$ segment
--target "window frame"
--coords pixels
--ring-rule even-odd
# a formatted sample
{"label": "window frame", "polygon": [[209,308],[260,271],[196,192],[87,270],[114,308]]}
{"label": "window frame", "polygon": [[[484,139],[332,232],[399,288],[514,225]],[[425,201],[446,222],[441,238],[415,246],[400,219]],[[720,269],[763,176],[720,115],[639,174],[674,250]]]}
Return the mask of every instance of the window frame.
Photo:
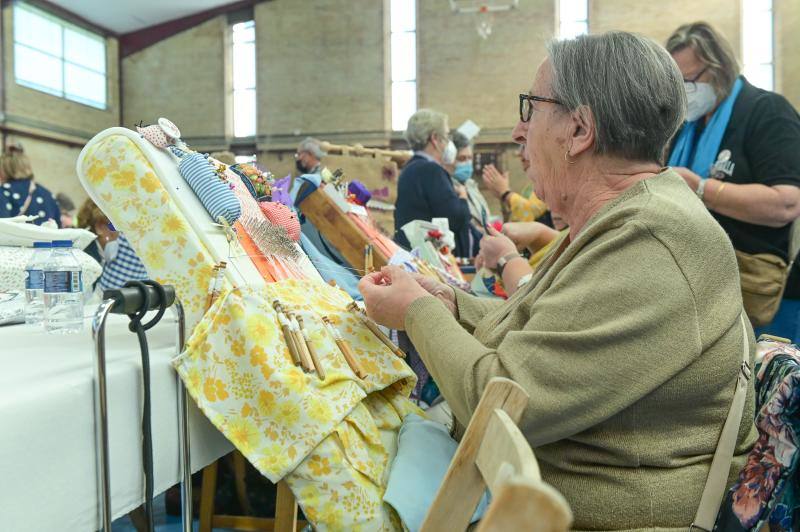
{"label": "window frame", "polygon": [[[12,57],[14,82],[18,85],[24,87],[98,110],[105,111],[109,109],[109,62],[108,43],[105,36],[80,26],[54,14],[27,3],[18,1],[13,4],[12,19]],[[18,40],[17,13],[18,8],[22,10],[58,25],[61,39],[60,56],[49,51]],[[60,66],[60,90],[22,78],[18,74],[17,52],[18,48],[29,50],[35,53],[44,55],[59,62]],[[103,71],[74,61],[67,58],[66,41],[66,31],[82,35],[97,42],[103,49]],[[103,76],[103,102],[68,92],[66,87],[67,83],[67,65],[95,75]]]}

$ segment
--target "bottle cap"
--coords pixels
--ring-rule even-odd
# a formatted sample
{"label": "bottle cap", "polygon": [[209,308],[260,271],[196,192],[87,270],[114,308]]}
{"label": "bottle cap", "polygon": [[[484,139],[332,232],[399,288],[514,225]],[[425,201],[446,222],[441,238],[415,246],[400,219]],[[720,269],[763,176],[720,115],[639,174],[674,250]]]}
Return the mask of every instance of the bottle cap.
{"label": "bottle cap", "polygon": [[52,242],[52,247],[55,248],[71,248],[73,244],[71,240],[55,240],[53,241]]}
{"label": "bottle cap", "polygon": [[53,247],[51,242],[42,241],[38,241],[40,242],[34,242],[34,246],[33,244],[34,249],[49,248]]}

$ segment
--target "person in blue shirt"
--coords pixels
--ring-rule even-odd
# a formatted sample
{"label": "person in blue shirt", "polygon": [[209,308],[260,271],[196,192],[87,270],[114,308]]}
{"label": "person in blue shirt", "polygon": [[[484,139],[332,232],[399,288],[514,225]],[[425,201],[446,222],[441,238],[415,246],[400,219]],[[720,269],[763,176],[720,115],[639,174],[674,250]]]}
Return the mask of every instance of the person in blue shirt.
{"label": "person in blue shirt", "polygon": [[452,165],[455,161],[457,150],[451,139],[446,115],[438,111],[427,109],[420,109],[410,117],[405,134],[406,139],[415,154],[403,168],[398,180],[398,190],[395,208],[395,231],[394,240],[402,246],[409,248],[410,244],[402,230],[403,225],[415,220],[429,221],[433,218],[448,218],[449,228],[455,235],[456,244],[455,255],[461,257],[473,257],[473,241],[470,237],[470,210],[467,198],[467,193],[463,186],[456,189],[444,165]]}
{"label": "person in blue shirt", "polygon": [[61,215],[60,210],[50,191],[35,182],[31,165],[20,144],[13,144],[8,147],[0,160],[0,169],[2,173],[0,189],[0,218],[8,218],[20,215],[28,215],[37,216],[33,223],[40,225],[49,220],[54,220],[61,228]]}

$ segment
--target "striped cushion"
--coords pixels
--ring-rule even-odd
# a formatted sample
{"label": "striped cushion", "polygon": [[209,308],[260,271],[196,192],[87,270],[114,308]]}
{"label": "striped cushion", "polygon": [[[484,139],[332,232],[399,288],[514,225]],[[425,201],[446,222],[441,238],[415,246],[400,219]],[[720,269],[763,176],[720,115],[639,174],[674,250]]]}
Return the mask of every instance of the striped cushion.
{"label": "striped cushion", "polygon": [[181,157],[178,169],[180,173],[192,189],[215,222],[221,215],[230,225],[234,224],[241,214],[241,206],[233,191],[226,183],[220,180],[210,162],[202,155],[198,153],[186,153],[174,148],[173,153]]}

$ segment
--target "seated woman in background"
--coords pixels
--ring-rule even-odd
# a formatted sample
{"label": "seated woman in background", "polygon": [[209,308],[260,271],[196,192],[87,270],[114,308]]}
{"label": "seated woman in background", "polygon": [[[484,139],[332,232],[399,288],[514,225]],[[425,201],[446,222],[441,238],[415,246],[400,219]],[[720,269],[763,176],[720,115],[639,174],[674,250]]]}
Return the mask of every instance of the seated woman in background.
{"label": "seated woman in background", "polygon": [[[532,184],[528,184],[521,193],[513,192],[510,188],[510,181],[508,172],[501,173],[494,165],[490,164],[483,168],[482,175],[483,181],[491,193],[500,200],[503,211],[504,219],[511,222],[533,222],[539,220],[548,213],[548,209],[544,202],[536,196]],[[520,146],[517,153],[524,171],[528,171],[530,163],[524,151],[524,146]]]}
{"label": "seated woman in background", "polygon": [[34,177],[30,161],[23,151],[21,144],[17,143],[8,146],[0,161],[0,171],[2,175],[0,190],[0,218],[8,218],[20,215],[30,215],[38,217],[32,222],[39,225],[49,220],[53,220],[61,227],[61,214],[59,208],[50,191],[44,187],[34,182]]}
{"label": "seated woman in background", "polygon": [[455,255],[461,257],[472,257],[477,250],[477,242],[470,234],[470,212],[466,191],[463,187],[457,192],[444,165],[454,164],[457,150],[450,137],[446,114],[429,109],[420,109],[410,117],[405,135],[406,139],[414,152],[414,156],[407,162],[399,176],[395,214],[395,242],[409,249],[410,244],[402,230],[403,225],[415,220],[429,221],[433,218],[448,218],[449,228],[455,235],[456,246]]}
{"label": "seated woman in background", "polygon": [[489,206],[479,189],[478,184],[472,177],[474,172],[473,159],[473,144],[461,131],[454,131],[451,136],[457,151],[452,176],[454,187],[463,186],[466,190],[471,219],[472,235],[479,239],[485,233],[484,224],[488,222],[491,215]]}
{"label": "seated woman in background", "polygon": [[[722,426],[728,415],[746,341],[753,357],[755,341],[743,312],[736,260],[726,235],[677,173],[663,166],[666,145],[683,121],[686,107],[682,76],[668,53],[657,43],[634,34],[614,32],[551,42],[529,92],[519,96],[520,117],[512,136],[529,153],[537,194],[570,226],[528,282],[506,301],[478,298],[392,266],[364,277],[360,284],[369,317],[390,328],[405,329],[460,424],[466,426],[489,379],[502,375],[524,386],[530,398],[519,424],[539,461],[543,479],[560,491],[573,507],[575,530],[687,529],[695,516]],[[729,483],[735,478],[756,438],[752,380],[738,435]]]}
{"label": "seated woman in background", "polygon": [[137,280],[143,280],[148,278],[147,272],[144,266],[125,237],[113,229],[108,218],[91,199],[87,199],[82,206],[77,217],[77,225],[96,234],[98,238],[84,251],[100,262],[103,267],[102,273],[95,286],[99,291],[123,287],[128,281]]}

